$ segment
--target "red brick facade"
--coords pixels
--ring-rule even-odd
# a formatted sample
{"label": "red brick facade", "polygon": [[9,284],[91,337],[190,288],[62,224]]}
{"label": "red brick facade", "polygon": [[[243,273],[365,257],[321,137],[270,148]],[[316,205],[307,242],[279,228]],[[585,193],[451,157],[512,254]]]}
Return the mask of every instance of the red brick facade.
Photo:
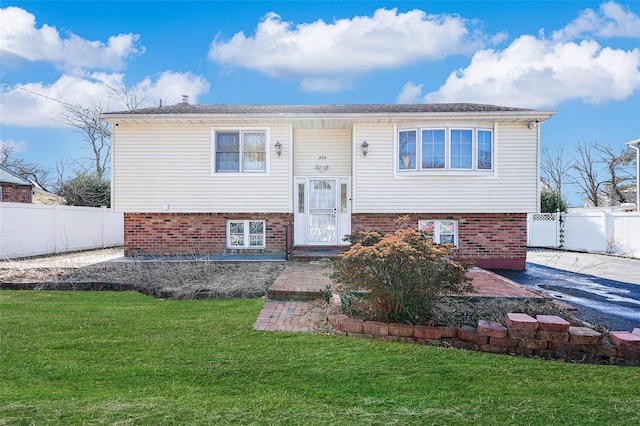
{"label": "red brick facade", "polygon": [[[169,255],[214,254],[243,251],[247,253],[282,254],[287,253],[287,244],[292,245],[293,225],[293,214],[224,214],[202,213],[124,213],[124,240],[127,255]],[[525,269],[526,256],[526,214],[474,214],[410,214],[410,222],[417,224],[417,220],[434,219],[452,219],[458,221],[458,237],[459,253],[462,259],[474,261],[477,266],[488,268]],[[240,250],[227,248],[226,224],[228,220],[266,220],[266,247],[262,249],[250,249]],[[384,232],[391,232],[396,229],[395,220],[402,214],[352,214],[352,230],[378,230]]]}
{"label": "red brick facade", "polygon": [[1,184],[2,195],[1,200],[2,202],[25,203],[32,203],[32,187],[27,185],[22,185],[5,182]]}
{"label": "red brick facade", "polygon": [[[418,220],[437,219],[450,219],[458,221],[458,243],[460,256],[464,259],[474,261],[477,266],[485,268],[525,269],[526,260],[527,224],[527,213],[500,214],[494,213],[471,213],[469,214],[414,214],[408,215],[411,223],[417,224]],[[391,232],[396,229],[395,220],[403,214],[352,214],[352,230],[379,230],[383,232]]]}
{"label": "red brick facade", "polygon": [[[292,227],[294,214],[230,214],[196,213],[124,213],[124,236],[125,252],[127,256],[150,255],[170,255],[217,254],[243,251],[247,253],[265,254],[270,253],[283,254],[287,252],[287,242],[292,240],[287,236]],[[226,246],[226,226],[227,220],[265,220],[266,234],[265,249],[230,250]]]}

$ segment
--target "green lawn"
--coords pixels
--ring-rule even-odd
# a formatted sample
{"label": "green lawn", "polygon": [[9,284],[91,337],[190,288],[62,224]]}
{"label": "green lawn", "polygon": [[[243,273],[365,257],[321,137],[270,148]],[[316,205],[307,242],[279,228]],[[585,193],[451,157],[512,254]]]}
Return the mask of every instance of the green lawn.
{"label": "green lawn", "polygon": [[118,424],[122,425],[195,424],[502,424],[533,425],[640,424],[640,368],[579,365],[414,345],[319,335],[258,332],[251,330],[262,304],[262,300],[221,300],[175,301],[157,300],[134,293],[0,291],[0,424]]}

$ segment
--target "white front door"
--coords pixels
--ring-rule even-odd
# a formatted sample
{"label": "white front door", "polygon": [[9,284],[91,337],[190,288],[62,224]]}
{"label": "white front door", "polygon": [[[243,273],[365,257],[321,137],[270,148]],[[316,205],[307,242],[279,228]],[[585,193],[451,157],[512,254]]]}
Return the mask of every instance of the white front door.
{"label": "white front door", "polygon": [[315,245],[337,245],[337,206],[338,184],[337,179],[315,178],[308,179],[308,191],[309,195],[308,210],[308,231],[307,238],[308,244]]}
{"label": "white front door", "polygon": [[294,231],[294,245],[339,245],[348,244],[341,239],[351,232],[351,213],[350,178],[325,177],[317,177],[305,178],[301,177],[295,179],[296,194],[295,198]]}

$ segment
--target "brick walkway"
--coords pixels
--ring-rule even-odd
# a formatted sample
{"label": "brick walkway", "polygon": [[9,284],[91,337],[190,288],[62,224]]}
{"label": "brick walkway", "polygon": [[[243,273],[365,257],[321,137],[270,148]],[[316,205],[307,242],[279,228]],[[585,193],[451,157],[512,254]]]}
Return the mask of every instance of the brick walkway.
{"label": "brick walkway", "polygon": [[474,267],[466,274],[473,279],[472,283],[476,292],[464,295],[472,297],[502,297],[525,298],[543,298],[542,295],[519,284],[507,278],[501,276],[493,272]]}
{"label": "brick walkway", "polygon": [[[316,300],[323,300],[323,292],[328,292],[333,284],[328,276],[330,269],[325,268],[324,262],[289,262],[286,268],[278,277],[268,291],[268,297],[254,326],[254,330],[273,331],[302,332],[312,333],[321,331],[320,327],[326,319],[324,306]],[[503,297],[526,298],[542,298],[541,295],[495,273],[477,268],[472,268],[468,274],[473,280],[472,282],[476,291],[465,296],[476,297]]]}
{"label": "brick walkway", "polygon": [[326,320],[325,309],[318,302],[287,300],[267,300],[264,305],[254,326],[254,330],[273,331],[300,332],[312,333],[319,331],[318,326]]}
{"label": "brick walkway", "polygon": [[318,327],[325,319],[325,310],[315,299],[322,299],[322,292],[328,292],[332,286],[332,282],[327,275],[330,271],[323,262],[289,262],[286,268],[277,278],[267,293],[268,298],[265,303],[254,326],[254,330],[300,332],[318,332]]}

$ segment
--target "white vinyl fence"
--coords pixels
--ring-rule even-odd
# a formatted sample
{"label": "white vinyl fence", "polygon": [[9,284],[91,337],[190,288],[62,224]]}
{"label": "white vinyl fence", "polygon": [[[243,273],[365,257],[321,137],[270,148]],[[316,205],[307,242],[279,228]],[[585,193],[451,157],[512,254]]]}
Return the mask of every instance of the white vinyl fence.
{"label": "white vinyl fence", "polygon": [[546,214],[536,213],[528,215],[528,247],[540,247],[561,248],[578,251],[623,254],[640,258],[640,212],[610,212],[609,211],[582,211],[558,214]]}
{"label": "white vinyl fence", "polygon": [[115,213],[106,208],[98,208],[52,205],[29,204],[19,203],[0,203],[0,258],[12,258],[33,256],[99,248],[112,247],[122,245],[124,240],[123,213]]}

